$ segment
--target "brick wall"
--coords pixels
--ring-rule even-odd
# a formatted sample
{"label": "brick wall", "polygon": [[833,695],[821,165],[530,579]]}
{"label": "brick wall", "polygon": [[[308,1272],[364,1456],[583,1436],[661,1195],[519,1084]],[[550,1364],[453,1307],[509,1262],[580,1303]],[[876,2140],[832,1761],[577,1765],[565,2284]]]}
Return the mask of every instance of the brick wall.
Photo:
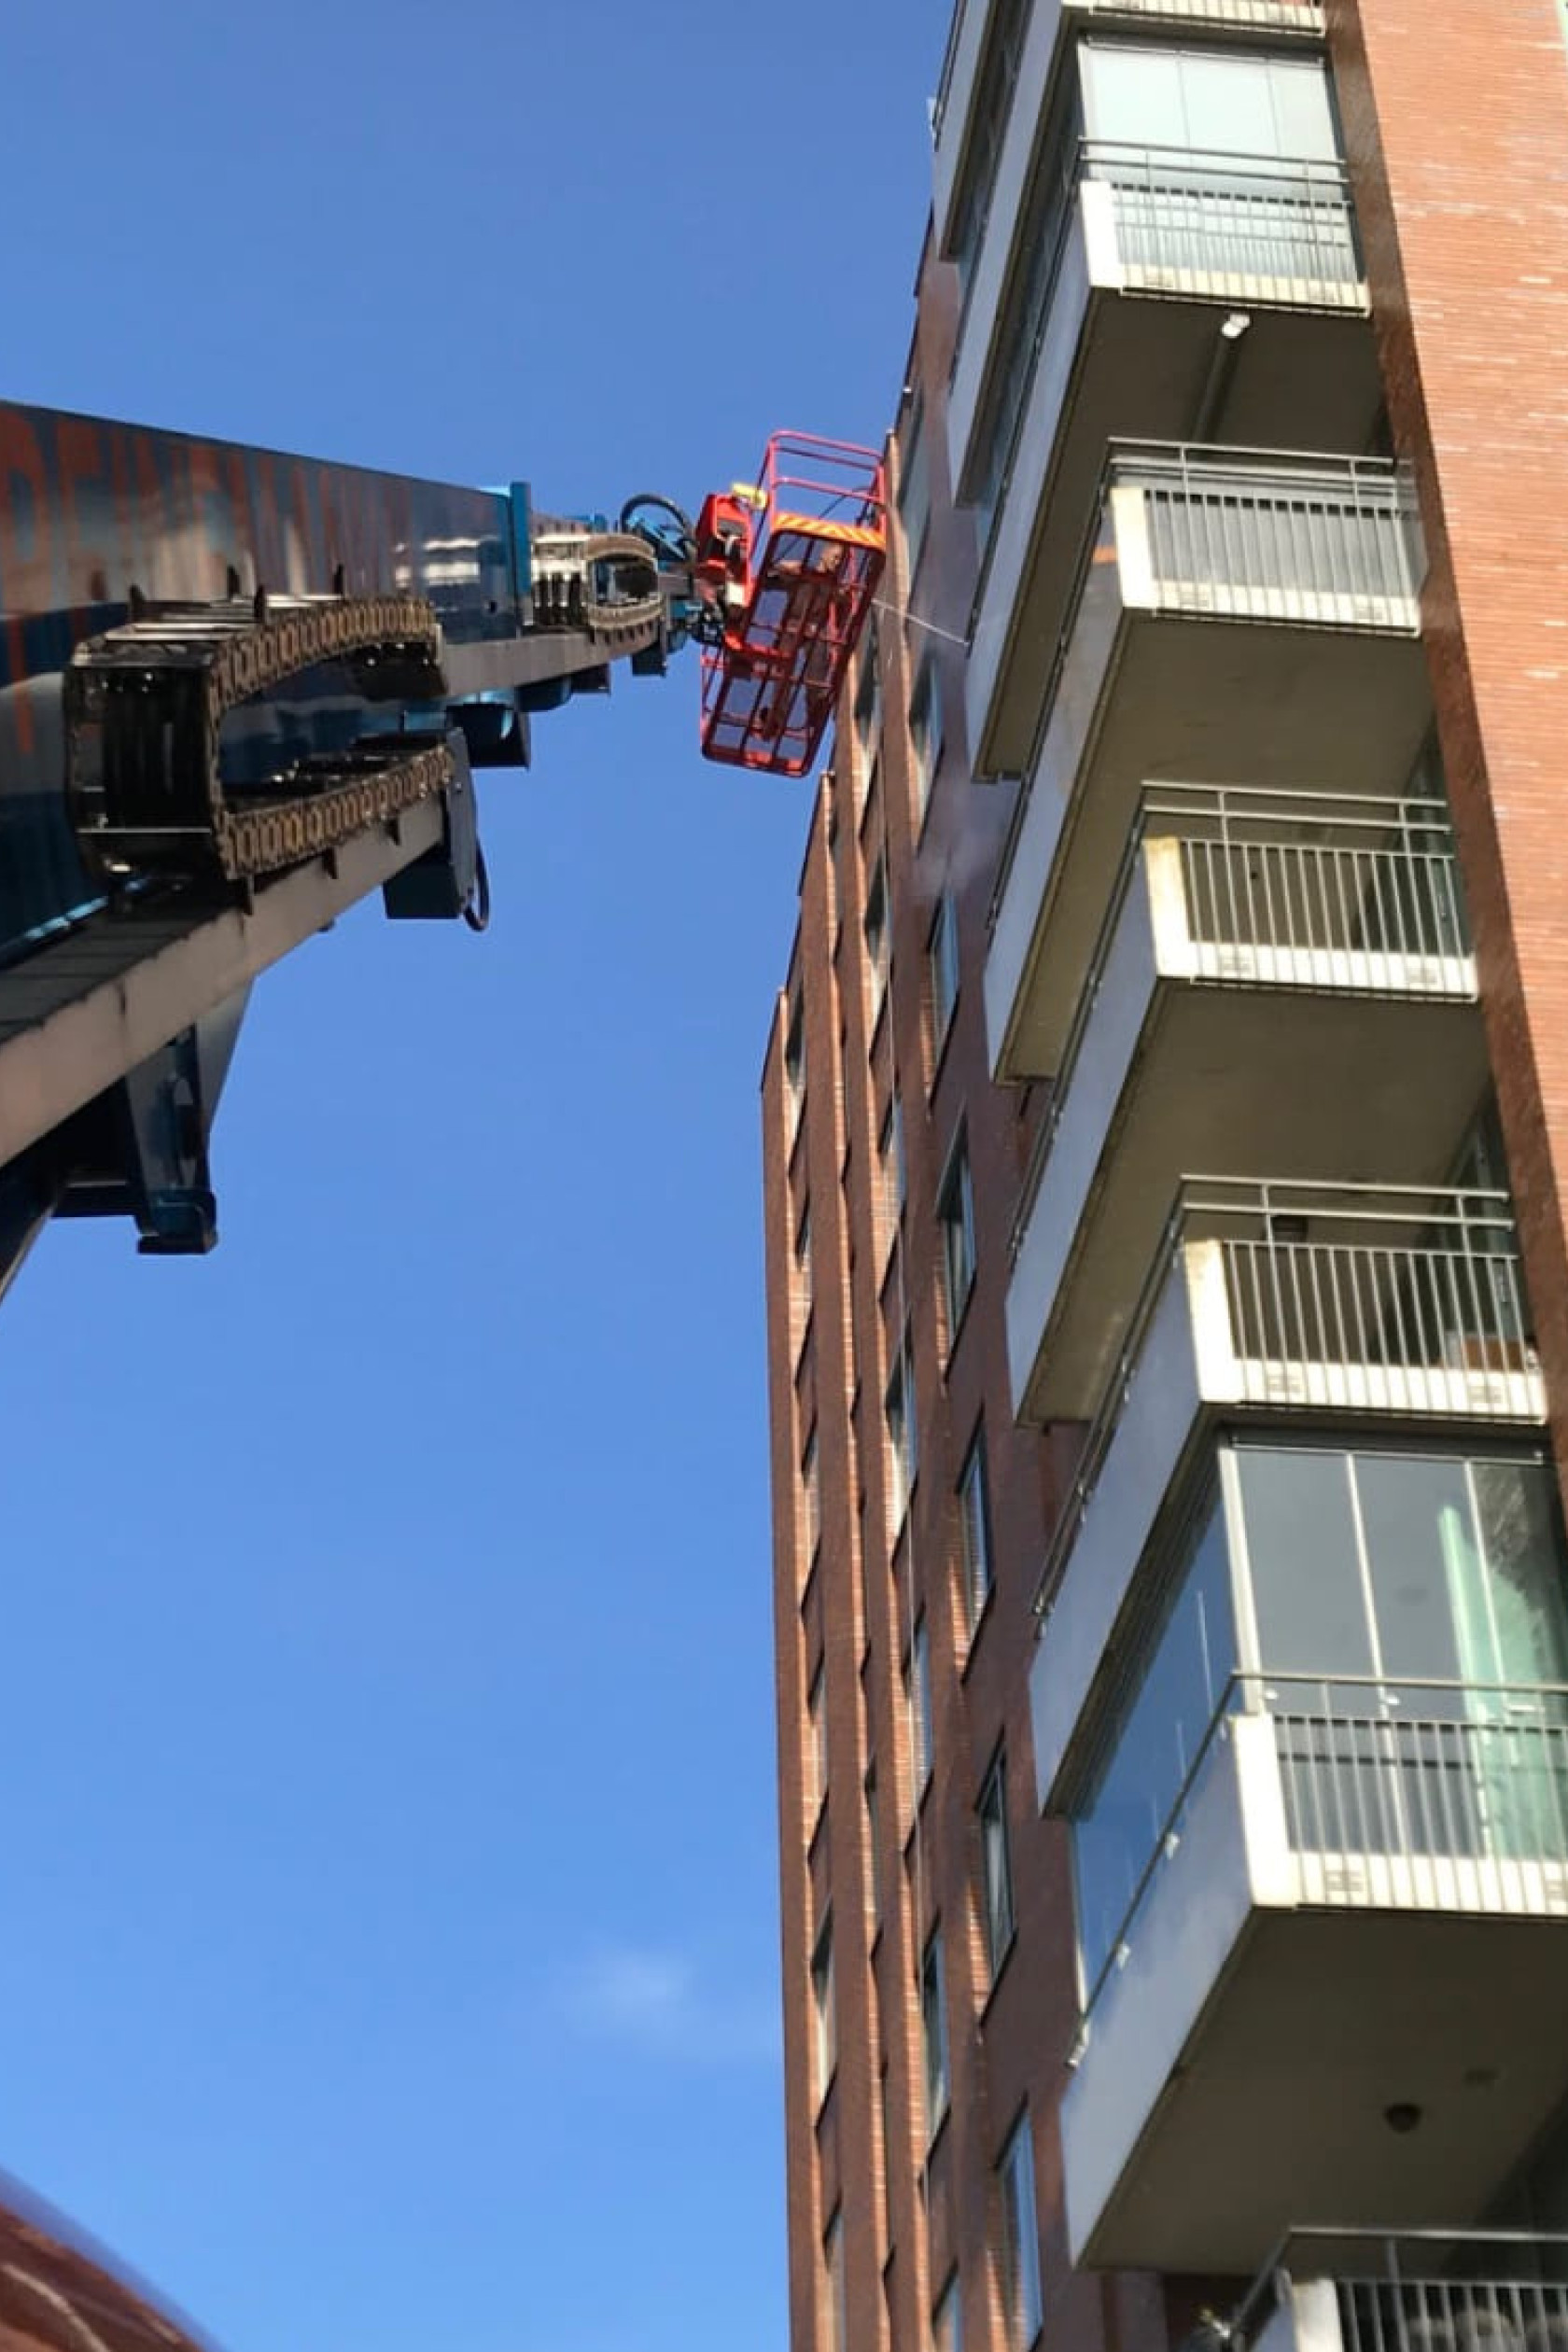
{"label": "brick wall", "polygon": [[1560,1465],[1568,1460],[1568,1259],[1561,1187],[1568,1161],[1568,816],[1564,766],[1568,709],[1568,69],[1557,0],[1328,0],[1330,35],[1396,446],[1415,468],[1431,564],[1424,611],[1438,725],[1470,907],[1498,1095]]}

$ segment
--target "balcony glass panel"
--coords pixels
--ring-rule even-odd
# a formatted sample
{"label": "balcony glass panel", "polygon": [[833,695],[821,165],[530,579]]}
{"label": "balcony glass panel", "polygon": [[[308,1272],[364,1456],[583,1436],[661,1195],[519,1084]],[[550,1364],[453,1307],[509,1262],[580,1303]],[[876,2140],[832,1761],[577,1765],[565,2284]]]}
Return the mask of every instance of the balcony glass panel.
{"label": "balcony glass panel", "polygon": [[1074,1830],[1080,1929],[1085,1974],[1093,1981],[1112,1951],[1151,1852],[1206,1741],[1209,1727],[1238,1665],[1230,1561],[1224,1520],[1217,1500],[1211,1507],[1186,1569],[1170,1592],[1108,1754]]}
{"label": "balcony glass panel", "polygon": [[1333,160],[1337,155],[1337,136],[1326,68],[1319,59],[1093,39],[1082,45],[1081,63],[1086,126],[1092,138],[1255,157]]}

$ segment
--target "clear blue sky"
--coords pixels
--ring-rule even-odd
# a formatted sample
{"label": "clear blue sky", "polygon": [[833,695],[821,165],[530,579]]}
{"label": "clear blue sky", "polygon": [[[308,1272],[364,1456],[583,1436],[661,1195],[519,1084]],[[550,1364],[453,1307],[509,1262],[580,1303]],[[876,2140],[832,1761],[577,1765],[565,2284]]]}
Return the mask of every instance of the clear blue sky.
{"label": "clear blue sky", "polygon": [[[357,914],[259,987],[216,1134],[223,1244],[205,1263],[138,1262],[128,1226],[63,1226],[47,1236],[0,1317],[7,1675],[0,1716],[0,2159],[98,2232],[242,2352],[780,2352],[785,2332],[757,1071],[792,924],[806,788],[740,780],[698,762],[693,666],[540,722],[534,774],[490,780],[484,812],[498,911],[488,939]],[[275,1],[253,11],[176,0],[7,0],[0,124],[7,316],[0,393],[469,482],[529,475],[548,503],[608,505],[642,487],[690,497],[751,469],[776,423],[874,439],[889,420],[907,343],[946,0],[605,1]]]}

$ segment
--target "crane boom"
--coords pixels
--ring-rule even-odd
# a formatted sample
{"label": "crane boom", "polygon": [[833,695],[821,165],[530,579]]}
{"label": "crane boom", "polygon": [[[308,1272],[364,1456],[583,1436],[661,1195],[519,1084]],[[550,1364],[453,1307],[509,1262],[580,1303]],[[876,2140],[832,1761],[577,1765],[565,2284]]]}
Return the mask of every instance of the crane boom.
{"label": "crane boom", "polygon": [[873,454],[782,435],[769,446],[760,492],[707,502],[696,528],[668,499],[634,497],[616,519],[539,514],[525,483],[486,492],[49,410],[0,403],[0,1295],[49,1216],[131,1216],[143,1252],[178,1255],[210,1249],[218,1231],[207,1142],[250,987],[260,972],[377,888],[392,918],[487,917],[487,885],[477,832],[474,771],[530,763],[532,720],[579,693],[607,692],[615,665],[656,676],[690,637],[703,643],[703,749],[750,769],[798,776],[814,758],[882,567],[887,537],[881,468]]}

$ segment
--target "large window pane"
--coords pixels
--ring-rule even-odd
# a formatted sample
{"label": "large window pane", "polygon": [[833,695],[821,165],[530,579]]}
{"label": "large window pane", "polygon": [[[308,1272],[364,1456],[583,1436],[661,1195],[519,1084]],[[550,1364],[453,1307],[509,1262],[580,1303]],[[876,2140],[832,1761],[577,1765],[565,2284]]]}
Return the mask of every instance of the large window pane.
{"label": "large window pane", "polygon": [[1334,161],[1340,150],[1328,78],[1319,63],[1275,58],[1269,61],[1268,68],[1276,127],[1276,152],[1282,157],[1318,161]]}
{"label": "large window pane", "polygon": [[1142,146],[1183,147],[1186,142],[1179,51],[1096,44],[1085,44],[1082,57],[1086,126],[1092,139]]}
{"label": "large window pane", "polygon": [[1216,1505],[1204,1528],[1185,1575],[1179,1583],[1144,1669],[1107,1735],[1107,1752],[1097,1781],[1074,1828],[1080,1931],[1086,1977],[1091,1984],[1113,1946],[1141,1879],[1210,1729],[1237,1660],[1228,1557],[1223,1521]]}
{"label": "large window pane", "polygon": [[1184,123],[1180,144],[1190,150],[1210,155],[1269,155],[1276,151],[1276,122],[1267,58],[1187,55],[1181,60],[1181,81]]}
{"label": "large window pane", "polygon": [[1568,1605],[1551,1474],[1543,1463],[1476,1462],[1472,1474],[1480,1540],[1493,1612],[1495,1679],[1509,1683],[1568,1683]]}
{"label": "large window pane", "polygon": [[1352,1510],[1348,1460],[1342,1453],[1245,1448],[1237,1450],[1247,1554],[1262,1666],[1266,1673],[1315,1677],[1370,1676],[1375,1671]]}
{"label": "large window pane", "polygon": [[[1380,1673],[1395,1685],[1491,1678],[1488,1619],[1464,1463],[1439,1458],[1359,1456],[1356,1464]],[[1429,1714],[1449,1711],[1436,1693],[1411,1693],[1411,1703]]]}

